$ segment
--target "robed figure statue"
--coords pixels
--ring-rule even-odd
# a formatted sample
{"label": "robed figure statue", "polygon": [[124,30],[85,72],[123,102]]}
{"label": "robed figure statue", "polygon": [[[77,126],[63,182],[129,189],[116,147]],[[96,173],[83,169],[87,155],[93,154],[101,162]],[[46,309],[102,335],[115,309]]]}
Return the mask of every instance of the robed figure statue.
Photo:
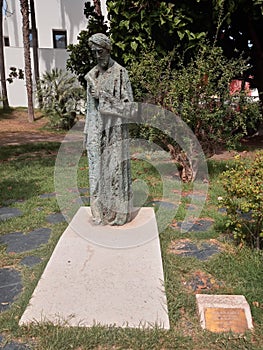
{"label": "robed figure statue", "polygon": [[131,220],[132,204],[131,173],[130,164],[129,147],[128,120],[130,112],[130,104],[133,100],[132,90],[128,75],[127,70],[112,59],[110,55],[111,47],[111,43],[108,37],[103,34],[99,33],[91,36],[89,40],[89,44],[97,60],[97,65],[87,73],[85,77],[87,81],[87,112],[84,133],[87,151],[89,167],[90,205],[93,219],[96,224],[111,225],[123,225]]}

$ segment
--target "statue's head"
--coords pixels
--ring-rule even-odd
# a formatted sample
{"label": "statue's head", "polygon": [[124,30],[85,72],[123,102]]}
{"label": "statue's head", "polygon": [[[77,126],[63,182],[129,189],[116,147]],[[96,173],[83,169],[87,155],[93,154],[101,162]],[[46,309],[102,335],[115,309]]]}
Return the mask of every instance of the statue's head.
{"label": "statue's head", "polygon": [[98,63],[101,67],[105,69],[108,66],[110,58],[111,44],[110,39],[104,34],[100,33],[96,33],[90,37],[88,42],[94,55],[96,58]]}

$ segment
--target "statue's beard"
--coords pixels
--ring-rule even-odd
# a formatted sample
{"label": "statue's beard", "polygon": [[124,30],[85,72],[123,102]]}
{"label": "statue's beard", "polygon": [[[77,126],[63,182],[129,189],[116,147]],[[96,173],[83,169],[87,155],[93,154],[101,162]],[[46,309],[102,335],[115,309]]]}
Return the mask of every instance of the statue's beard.
{"label": "statue's beard", "polygon": [[98,63],[101,67],[105,69],[107,68],[109,63],[109,59],[107,58],[100,58],[102,59],[98,59]]}

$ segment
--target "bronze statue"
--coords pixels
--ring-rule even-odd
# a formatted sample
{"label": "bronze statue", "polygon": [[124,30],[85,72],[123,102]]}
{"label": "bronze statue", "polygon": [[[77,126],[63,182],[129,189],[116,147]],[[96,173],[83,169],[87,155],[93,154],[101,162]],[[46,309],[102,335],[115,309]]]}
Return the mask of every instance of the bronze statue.
{"label": "bronze statue", "polygon": [[91,36],[89,40],[89,44],[97,60],[97,65],[87,73],[85,77],[87,81],[87,110],[86,121],[84,130],[89,166],[90,203],[93,219],[96,224],[111,225],[123,225],[131,220],[132,202],[131,176],[130,165],[128,124],[126,118],[129,108],[129,103],[133,101],[133,97],[132,90],[128,75],[127,70],[112,59],[110,55],[111,47],[111,43],[108,37],[103,34],[99,33]]}

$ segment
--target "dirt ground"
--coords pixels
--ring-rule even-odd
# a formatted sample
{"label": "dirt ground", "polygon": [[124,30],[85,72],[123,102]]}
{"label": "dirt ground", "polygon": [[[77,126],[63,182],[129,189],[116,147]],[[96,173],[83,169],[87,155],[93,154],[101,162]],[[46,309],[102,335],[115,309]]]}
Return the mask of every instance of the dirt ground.
{"label": "dirt ground", "polygon": [[6,114],[0,113],[0,146],[24,144],[34,142],[43,142],[50,141],[59,142],[63,140],[64,136],[63,134],[46,130],[43,128],[48,125],[48,120],[42,117],[40,113],[36,113],[36,120],[33,122],[29,122],[27,116],[27,111],[23,110],[16,110]]}
{"label": "dirt ground", "polygon": [[[48,125],[48,120],[42,116],[38,111],[36,114],[36,120],[33,122],[29,122],[27,118],[27,111],[18,109],[6,114],[0,113],[0,146],[13,145],[26,144],[26,143],[51,141],[56,142],[61,142],[64,138],[65,134],[45,130],[44,127]],[[256,149],[263,149],[263,135],[259,136],[255,136],[249,139],[243,140],[242,143],[246,151],[239,152],[242,157],[252,157]],[[238,152],[222,150],[213,156],[212,159],[221,160],[232,159]]]}

